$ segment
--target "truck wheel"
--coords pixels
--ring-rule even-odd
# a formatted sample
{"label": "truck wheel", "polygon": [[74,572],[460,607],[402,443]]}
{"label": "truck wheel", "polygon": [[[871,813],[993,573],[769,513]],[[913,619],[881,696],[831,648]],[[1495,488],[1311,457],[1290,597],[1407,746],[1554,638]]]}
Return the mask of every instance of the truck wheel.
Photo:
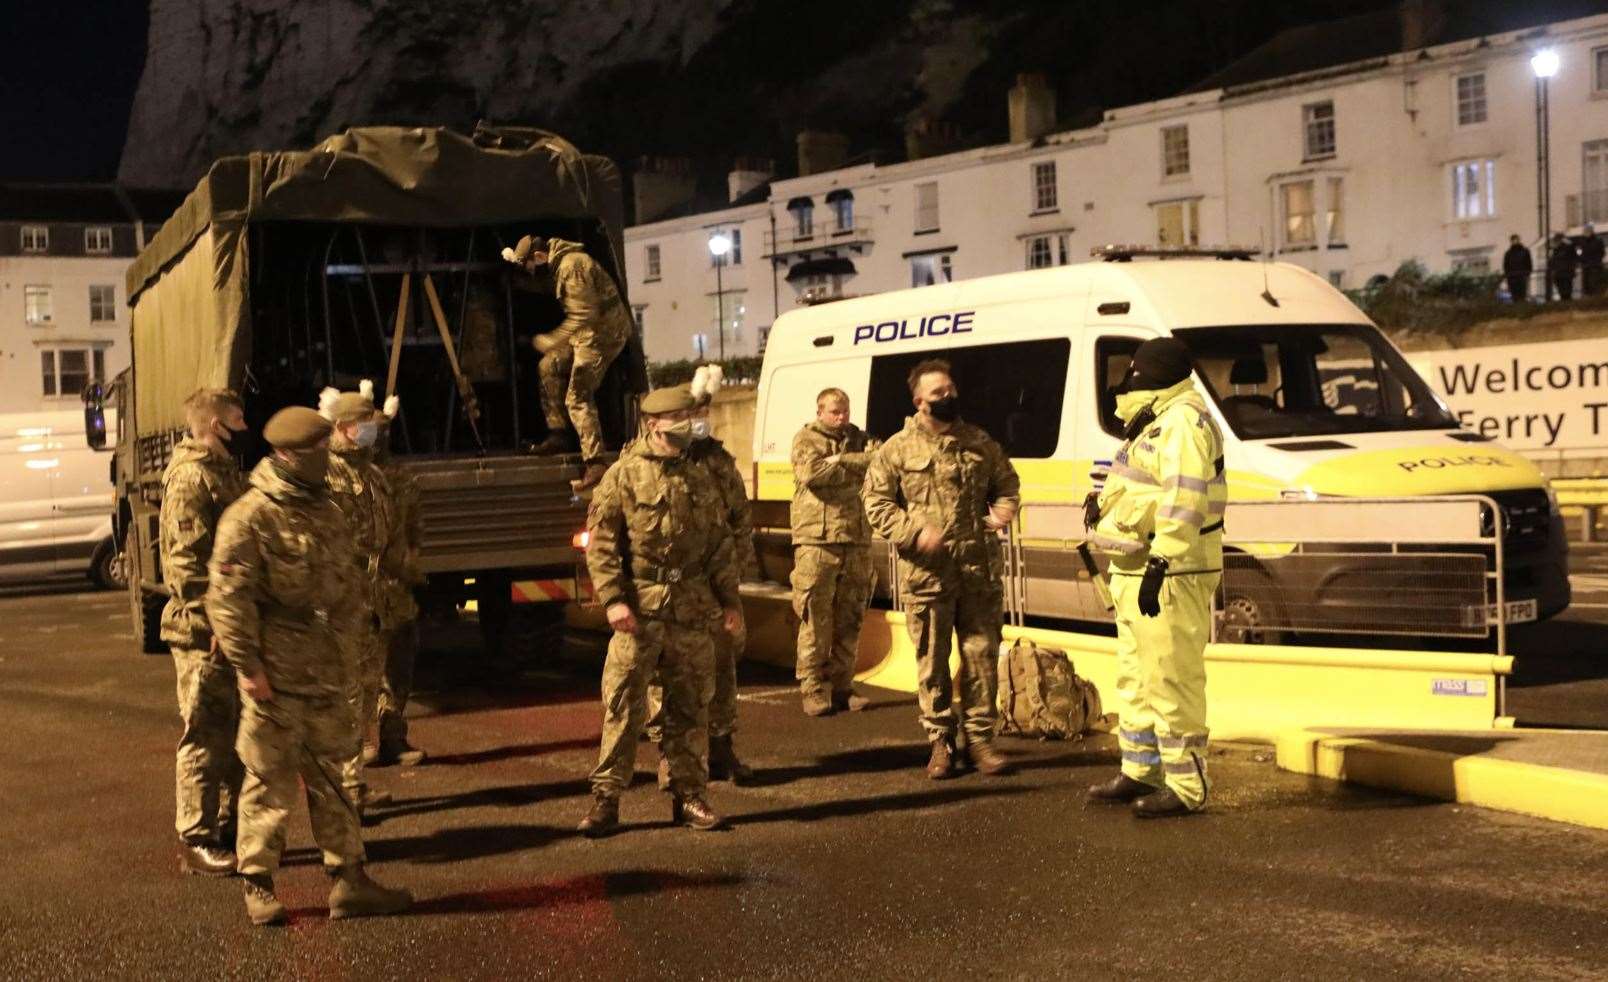
{"label": "truck wheel", "polygon": [[165,654],[169,649],[161,639],[161,621],[167,598],[163,595],[146,593],[137,584],[129,588],[131,604],[131,617],[136,643],[144,654]]}
{"label": "truck wheel", "polygon": [[561,659],[566,627],[566,603],[553,603],[513,604],[508,626],[506,643],[509,656],[518,664],[526,666],[551,665]]}
{"label": "truck wheel", "polygon": [[1286,623],[1279,591],[1270,576],[1259,570],[1240,570],[1230,578],[1226,578],[1223,587],[1224,595],[1217,636],[1218,640],[1226,643],[1275,645],[1285,643],[1289,632],[1273,626]]}
{"label": "truck wheel", "polygon": [[108,538],[99,545],[92,557],[89,573],[90,579],[103,590],[126,589],[128,580],[126,559],[122,551],[116,548],[112,539]]}

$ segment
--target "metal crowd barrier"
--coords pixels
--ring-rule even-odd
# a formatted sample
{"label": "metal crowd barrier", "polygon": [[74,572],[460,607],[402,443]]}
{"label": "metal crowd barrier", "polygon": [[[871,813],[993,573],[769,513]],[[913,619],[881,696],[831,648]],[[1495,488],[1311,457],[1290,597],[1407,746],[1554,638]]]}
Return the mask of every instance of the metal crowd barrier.
{"label": "metal crowd barrier", "polygon": [[1608,478],[1557,478],[1550,482],[1552,488],[1560,506],[1580,509],[1583,515],[1582,528],[1582,542],[1589,543],[1596,541],[1596,528],[1603,508],[1608,507]]}

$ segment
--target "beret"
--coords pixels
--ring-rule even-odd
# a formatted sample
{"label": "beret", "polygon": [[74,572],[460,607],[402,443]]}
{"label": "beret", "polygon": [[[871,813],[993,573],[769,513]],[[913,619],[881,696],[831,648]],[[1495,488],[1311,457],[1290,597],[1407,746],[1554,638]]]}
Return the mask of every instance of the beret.
{"label": "beret", "polygon": [[276,449],[297,450],[309,449],[328,437],[332,428],[331,423],[310,407],[292,406],[279,411],[268,421],[263,431],[264,439]]}
{"label": "beret", "polygon": [[648,393],[641,401],[640,412],[646,415],[659,415],[695,408],[696,401],[686,385],[672,387],[656,389]]}

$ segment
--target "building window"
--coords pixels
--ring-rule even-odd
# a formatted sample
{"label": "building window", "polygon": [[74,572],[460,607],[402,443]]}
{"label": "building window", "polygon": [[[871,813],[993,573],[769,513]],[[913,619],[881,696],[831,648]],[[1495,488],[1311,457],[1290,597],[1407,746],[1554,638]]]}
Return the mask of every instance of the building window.
{"label": "building window", "polygon": [[705,359],[708,349],[709,336],[705,333],[694,333],[691,339],[693,351],[696,359],[701,361]]}
{"label": "building window", "polygon": [[62,396],[75,397],[80,395],[90,382],[104,382],[104,351],[99,349],[75,348],[41,349],[42,393],[46,397]]}
{"label": "building window", "polygon": [[1057,170],[1055,161],[1032,164],[1033,202],[1033,210],[1037,212],[1052,211],[1058,208]]}
{"label": "building window", "polygon": [[1593,91],[1599,93],[1608,93],[1608,47],[1593,49]]}
{"label": "building window", "polygon": [[793,215],[795,228],[794,233],[796,239],[806,239],[813,236],[813,201],[808,198],[798,198],[788,203],[788,209]]}
{"label": "building window", "polygon": [[717,328],[723,331],[725,340],[731,343],[739,342],[746,314],[745,291],[727,291],[716,296],[715,315]]}
{"label": "building window", "polygon": [[1279,189],[1280,211],[1280,221],[1283,237],[1284,248],[1310,248],[1316,245],[1314,185],[1311,180],[1282,184]]}
{"label": "building window", "polygon": [[1333,288],[1340,289],[1344,289],[1344,272],[1341,270],[1330,270],[1327,275],[1328,281]]}
{"label": "building window", "polygon": [[112,229],[108,227],[90,227],[85,229],[85,250],[87,254],[98,255],[111,254],[113,247],[113,236]]}
{"label": "building window", "polygon": [[936,182],[927,182],[915,185],[916,204],[915,209],[915,231],[919,233],[937,231],[940,226],[938,186]]}
{"label": "building window", "polygon": [[1463,161],[1452,166],[1453,217],[1460,220],[1487,218],[1495,216],[1494,181],[1494,160]]}
{"label": "building window", "polygon": [[651,281],[661,279],[661,260],[660,245],[646,245],[645,254],[645,265],[646,269],[645,280]]}
{"label": "building window", "polygon": [[1487,122],[1487,103],[1485,77],[1484,72],[1479,72],[1455,77],[1456,93],[1457,122],[1459,126],[1467,126]]}
{"label": "building window", "polygon": [[49,246],[49,230],[47,226],[31,225],[24,225],[21,230],[21,250],[25,253],[43,253],[47,251]]}
{"label": "building window", "polygon": [[1053,265],[1053,260],[1050,236],[1038,236],[1028,239],[1027,269],[1047,268]]}
{"label": "building window", "polygon": [[912,287],[921,287],[952,282],[952,253],[939,253],[911,257]]}
{"label": "building window", "polygon": [[771,329],[771,325],[758,328],[757,333],[758,348],[757,355],[764,356],[768,344],[768,340]]}
{"label": "building window", "polygon": [[1161,203],[1155,206],[1157,234],[1158,245],[1175,247],[1199,245],[1199,200]]}
{"label": "building window", "polygon": [[1306,160],[1326,158],[1334,156],[1336,152],[1335,114],[1332,100],[1303,106],[1304,142],[1304,156]]}
{"label": "building window", "polygon": [[724,234],[730,243],[728,251],[724,256],[716,256],[711,252],[711,266],[723,266],[740,265],[742,261],[742,241],[740,228],[711,230],[711,237],[716,234]]}
{"label": "building window", "polygon": [[1450,252],[1451,264],[1451,269],[1456,272],[1479,276],[1488,275],[1491,271],[1491,249],[1469,249]]}
{"label": "building window", "polygon": [[854,202],[852,196],[845,195],[835,199],[831,203],[837,232],[848,232],[854,229]]}
{"label": "building window", "polygon": [[112,322],[116,320],[116,312],[115,287],[110,285],[90,285],[89,290],[90,314],[90,322],[97,323]]}
{"label": "building window", "polygon": [[646,305],[632,305],[632,315],[639,342],[644,340],[644,333],[645,313]]}
{"label": "building window", "polygon": [[1186,176],[1190,171],[1188,131],[1187,125],[1180,125],[1161,128],[1163,173],[1164,177]]}
{"label": "building window", "polygon": [[25,311],[25,319],[28,324],[49,324],[53,319],[51,287],[39,285],[26,285],[24,289]]}
{"label": "building window", "polygon": [[1608,222],[1608,140],[1597,140],[1583,144],[1583,211],[1581,218],[1594,224]]}
{"label": "building window", "polygon": [[1343,246],[1345,242],[1343,199],[1343,178],[1331,176],[1326,179],[1327,194],[1326,209],[1326,242],[1329,247]]}

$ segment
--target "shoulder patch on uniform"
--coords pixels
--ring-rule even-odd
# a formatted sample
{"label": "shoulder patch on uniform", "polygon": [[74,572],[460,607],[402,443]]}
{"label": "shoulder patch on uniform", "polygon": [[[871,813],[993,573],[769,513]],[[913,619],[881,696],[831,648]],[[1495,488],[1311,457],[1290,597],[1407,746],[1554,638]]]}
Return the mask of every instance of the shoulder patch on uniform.
{"label": "shoulder patch on uniform", "polygon": [[1152,438],[1159,437],[1161,434],[1161,428],[1158,426],[1149,431],[1147,435]]}

